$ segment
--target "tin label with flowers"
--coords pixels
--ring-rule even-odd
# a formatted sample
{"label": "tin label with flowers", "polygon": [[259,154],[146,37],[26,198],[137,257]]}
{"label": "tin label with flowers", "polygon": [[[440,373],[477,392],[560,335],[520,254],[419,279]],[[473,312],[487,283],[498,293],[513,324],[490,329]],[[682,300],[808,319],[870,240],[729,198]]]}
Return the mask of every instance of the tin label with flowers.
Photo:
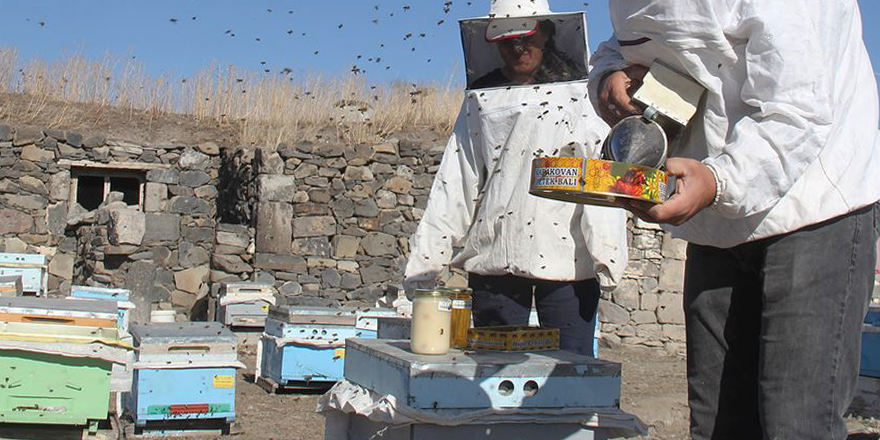
{"label": "tin label with flowers", "polygon": [[633,164],[595,159],[587,160],[583,191],[589,193],[594,193],[658,203],[661,203],[667,199],[667,174],[661,170]]}

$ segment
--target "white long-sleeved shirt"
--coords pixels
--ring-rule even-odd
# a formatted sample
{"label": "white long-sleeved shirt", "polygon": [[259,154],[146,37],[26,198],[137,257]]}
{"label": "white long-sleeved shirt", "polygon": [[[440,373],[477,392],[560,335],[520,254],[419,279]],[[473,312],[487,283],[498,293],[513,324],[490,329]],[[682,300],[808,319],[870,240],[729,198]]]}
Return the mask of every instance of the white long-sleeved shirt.
{"label": "white long-sleeved shirt", "polygon": [[425,212],[410,242],[410,254],[403,283],[406,289],[433,286],[437,275],[449,264],[482,275],[510,274],[533,279],[571,281],[597,278],[603,288],[614,288],[627,264],[625,213],[619,209],[579,205],[540,198],[529,194],[531,163],[536,156],[567,156],[598,157],[601,143],[609,129],[588,103],[586,81],[534,86],[506,87],[468,91],[433,184]]}
{"label": "white long-sleeved shirt", "polygon": [[781,0],[611,0],[610,9],[615,35],[601,46],[591,60],[591,99],[596,103],[598,80],[611,71],[635,64],[648,65],[658,59],[690,75],[708,89],[705,101],[681,147],[670,155],[700,159],[714,171],[720,182],[718,202],[679,227],[667,227],[675,235],[695,243],[725,247],[789,232],[850,212],[880,199],[880,137],[878,133],[878,102],[876,81],[862,37],[861,17],[856,0],[813,1]]}

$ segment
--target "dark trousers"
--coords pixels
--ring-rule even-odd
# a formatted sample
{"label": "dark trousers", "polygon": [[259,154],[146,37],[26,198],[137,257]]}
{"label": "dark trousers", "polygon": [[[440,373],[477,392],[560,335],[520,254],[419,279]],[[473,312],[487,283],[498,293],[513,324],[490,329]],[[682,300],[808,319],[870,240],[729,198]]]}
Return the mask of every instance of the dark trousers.
{"label": "dark trousers", "polygon": [[469,277],[469,285],[473,292],[472,310],[475,327],[503,325],[527,325],[534,295],[535,304],[541,325],[560,329],[560,348],[593,357],[593,342],[596,314],[599,298],[599,285],[595,279],[572,282],[563,282],[528,279],[511,275],[493,276],[484,276],[471,273]]}
{"label": "dark trousers", "polygon": [[844,440],[847,436],[843,417],[854,395],[860,362],[861,328],[873,286],[878,221],[876,208],[872,206],[789,234],[748,243],[729,249],[689,245],[685,281],[685,306],[687,330],[687,369],[692,439],[697,440]]}

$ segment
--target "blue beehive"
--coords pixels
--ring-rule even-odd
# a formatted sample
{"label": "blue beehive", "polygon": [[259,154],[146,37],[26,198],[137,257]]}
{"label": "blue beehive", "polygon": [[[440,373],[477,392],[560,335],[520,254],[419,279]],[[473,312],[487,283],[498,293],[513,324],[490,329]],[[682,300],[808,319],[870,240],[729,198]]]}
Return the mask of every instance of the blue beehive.
{"label": "blue beehive", "polygon": [[47,289],[48,271],[47,256],[36,254],[26,254],[0,253],[0,276],[13,275],[20,275],[22,278],[22,289],[25,294],[40,296],[44,295]]}
{"label": "blue beehive", "polygon": [[880,378],[880,306],[871,306],[866,316],[863,326],[862,339],[861,362],[860,375],[871,377]]}
{"label": "blue beehive", "polygon": [[377,338],[377,318],[381,316],[397,316],[393,309],[328,308],[299,306],[271,307],[265,326],[265,332],[258,351],[258,377],[269,380],[280,386],[328,386],[343,378],[345,354],[345,339],[350,338]]}
{"label": "blue beehive", "polygon": [[70,298],[112,301],[116,303],[118,310],[118,322],[120,330],[127,335],[129,328],[131,310],[135,308],[134,304],[129,302],[130,290],[124,289],[95,287],[89,286],[71,286]]}
{"label": "blue beehive", "polygon": [[138,353],[131,392],[126,402],[126,408],[133,418],[137,427],[145,427],[151,422],[220,420],[230,424],[235,419],[235,387],[236,369],[244,367],[237,359],[237,339],[234,333],[218,322],[131,324],[131,331]]}

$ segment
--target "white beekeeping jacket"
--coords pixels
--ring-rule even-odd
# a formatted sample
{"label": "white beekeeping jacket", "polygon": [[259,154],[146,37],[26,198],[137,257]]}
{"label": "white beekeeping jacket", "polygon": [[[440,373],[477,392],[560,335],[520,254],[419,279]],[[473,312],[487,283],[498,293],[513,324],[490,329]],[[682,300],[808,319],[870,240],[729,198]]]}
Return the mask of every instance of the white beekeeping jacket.
{"label": "white beekeeping jacket", "polygon": [[[407,263],[404,284],[407,289],[434,286],[436,275],[449,264],[480,275],[512,275],[541,280],[573,281],[597,278],[604,289],[614,288],[627,265],[626,214],[619,209],[579,205],[540,198],[529,194],[531,163],[536,156],[564,156],[599,157],[601,143],[610,128],[596,115],[588,100],[586,79],[574,81],[468,90],[452,135],[435,178],[424,215],[410,242],[410,257]],[[583,14],[567,14],[578,20],[576,24],[557,22],[557,31],[578,29],[582,51],[586,48]],[[468,83],[492,70],[492,65],[468,62]],[[478,46],[482,35],[479,28],[472,34],[480,37],[465,41],[465,48]],[[584,51],[579,60],[585,63]]]}
{"label": "white beekeeping jacket", "polygon": [[592,60],[591,98],[595,101],[599,79],[609,72],[633,64],[649,65],[656,59],[687,73],[708,89],[705,103],[679,149],[670,155],[700,159],[714,170],[720,179],[720,199],[714,207],[705,210],[680,227],[667,227],[677,236],[699,244],[727,247],[784,233],[850,212],[880,199],[880,138],[878,134],[878,102],[876,81],[862,37],[861,17],[856,0],[815,1],[779,0],[612,0],[609,6],[616,36],[601,45]]}

